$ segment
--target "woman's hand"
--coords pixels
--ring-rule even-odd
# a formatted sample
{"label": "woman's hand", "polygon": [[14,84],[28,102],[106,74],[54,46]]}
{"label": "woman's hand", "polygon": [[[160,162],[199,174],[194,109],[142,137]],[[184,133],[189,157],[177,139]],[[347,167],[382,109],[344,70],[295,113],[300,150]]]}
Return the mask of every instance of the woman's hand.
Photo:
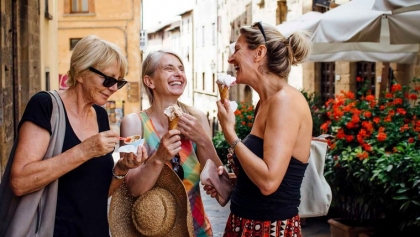
{"label": "woman's hand", "polygon": [[121,157],[117,163],[118,168],[120,169],[122,173],[126,172],[130,169],[136,168],[143,163],[148,159],[148,156],[146,148],[144,146],[140,145],[137,150],[137,155],[131,152],[129,153],[120,153],[120,157]]}
{"label": "woman's hand", "polygon": [[206,194],[211,196],[213,198],[217,196],[218,194],[218,193],[214,187],[210,185],[204,185],[203,188],[206,192]]}
{"label": "woman's hand", "polygon": [[229,102],[226,98],[223,102],[221,101],[220,100],[216,102],[218,108],[218,112],[217,116],[223,132],[226,139],[228,139],[227,136],[236,136],[235,133],[235,118],[234,111],[231,110]]}
{"label": "woman's hand", "polygon": [[[218,194],[218,193],[214,187],[215,186],[209,185],[204,185],[203,188],[206,192],[206,194],[210,195],[213,198],[217,196]],[[224,171],[224,167],[223,166],[219,166],[217,169],[217,171],[218,175],[222,175]]]}
{"label": "woman's hand", "polygon": [[198,119],[190,114],[184,113],[180,118],[179,120],[178,127],[179,130],[182,134],[186,138],[197,144],[200,144],[200,140],[207,138],[208,138],[208,134],[206,132]]}
{"label": "woman's hand", "polygon": [[89,159],[94,157],[98,157],[103,156],[109,153],[113,152],[114,149],[119,140],[119,133],[116,131],[112,130],[108,130],[108,131],[101,132],[84,140],[80,145],[80,147],[84,155]]}
{"label": "woman's hand", "polygon": [[181,151],[181,142],[180,131],[176,129],[172,129],[174,130],[170,130],[161,138],[159,146],[156,151],[155,154],[156,155],[158,159],[162,160],[162,162],[165,162],[171,160],[175,155]]}

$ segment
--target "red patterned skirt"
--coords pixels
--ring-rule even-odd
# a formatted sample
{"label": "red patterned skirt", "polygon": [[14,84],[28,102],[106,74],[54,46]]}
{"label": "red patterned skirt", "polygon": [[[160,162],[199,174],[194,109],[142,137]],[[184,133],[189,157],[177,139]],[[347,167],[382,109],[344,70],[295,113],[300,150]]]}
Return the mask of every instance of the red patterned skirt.
{"label": "red patterned skirt", "polygon": [[290,219],[285,220],[273,221],[257,221],[238,217],[231,213],[228,219],[223,237],[288,237],[301,237],[301,228],[300,219],[298,215]]}

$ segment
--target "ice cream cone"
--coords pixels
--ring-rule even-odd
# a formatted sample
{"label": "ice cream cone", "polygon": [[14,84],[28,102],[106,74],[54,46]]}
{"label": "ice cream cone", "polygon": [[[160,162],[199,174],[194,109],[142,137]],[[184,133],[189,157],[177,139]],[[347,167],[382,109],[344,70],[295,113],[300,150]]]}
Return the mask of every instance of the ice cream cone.
{"label": "ice cream cone", "polygon": [[229,99],[229,87],[227,86],[223,86],[225,85],[218,84],[219,91],[221,100],[224,101],[224,99],[230,100]]}
{"label": "ice cream cone", "polygon": [[174,120],[170,120],[170,118],[168,118],[169,124],[169,130],[176,129],[178,126],[179,117],[175,117],[175,118],[172,119]]}

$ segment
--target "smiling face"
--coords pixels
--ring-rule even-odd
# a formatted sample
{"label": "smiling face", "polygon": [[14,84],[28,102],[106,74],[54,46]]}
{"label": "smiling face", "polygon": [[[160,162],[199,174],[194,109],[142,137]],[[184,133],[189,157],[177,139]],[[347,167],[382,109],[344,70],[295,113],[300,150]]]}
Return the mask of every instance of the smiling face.
{"label": "smiling face", "polygon": [[[103,84],[105,78],[91,71],[87,71],[82,75],[78,77],[78,81],[81,85],[84,94],[87,100],[91,101],[95,104],[102,105],[106,104],[109,97],[118,90],[117,83],[110,87],[105,87]],[[120,67],[117,62],[116,62],[105,68],[98,68],[99,71],[108,76],[121,80],[122,78]]]}
{"label": "smiling face", "polygon": [[258,68],[258,64],[254,61],[254,55],[256,54],[256,50],[252,50],[248,48],[248,44],[247,44],[243,35],[240,35],[236,41],[235,50],[233,54],[228,58],[228,63],[233,64],[236,71],[236,83],[246,83],[247,78],[250,78],[250,75]]}
{"label": "smiling face", "polygon": [[147,86],[152,89],[155,97],[162,95],[163,96],[169,96],[180,97],[184,91],[186,85],[186,81],[184,67],[178,58],[173,55],[169,54],[164,54],[160,60],[160,64],[153,76],[148,76],[145,78]]}

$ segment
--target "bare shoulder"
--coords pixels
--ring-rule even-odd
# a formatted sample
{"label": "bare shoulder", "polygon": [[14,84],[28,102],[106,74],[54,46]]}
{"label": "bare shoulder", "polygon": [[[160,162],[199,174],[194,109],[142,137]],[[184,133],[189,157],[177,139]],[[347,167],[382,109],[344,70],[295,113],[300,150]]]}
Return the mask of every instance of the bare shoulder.
{"label": "bare shoulder", "polygon": [[190,109],[192,111],[190,111],[193,116],[200,120],[207,120],[207,117],[204,112],[196,108],[191,106]]}
{"label": "bare shoulder", "polygon": [[122,118],[121,123],[124,124],[122,123],[127,124],[135,123],[140,121],[139,114],[137,113],[131,113],[126,115]]}

